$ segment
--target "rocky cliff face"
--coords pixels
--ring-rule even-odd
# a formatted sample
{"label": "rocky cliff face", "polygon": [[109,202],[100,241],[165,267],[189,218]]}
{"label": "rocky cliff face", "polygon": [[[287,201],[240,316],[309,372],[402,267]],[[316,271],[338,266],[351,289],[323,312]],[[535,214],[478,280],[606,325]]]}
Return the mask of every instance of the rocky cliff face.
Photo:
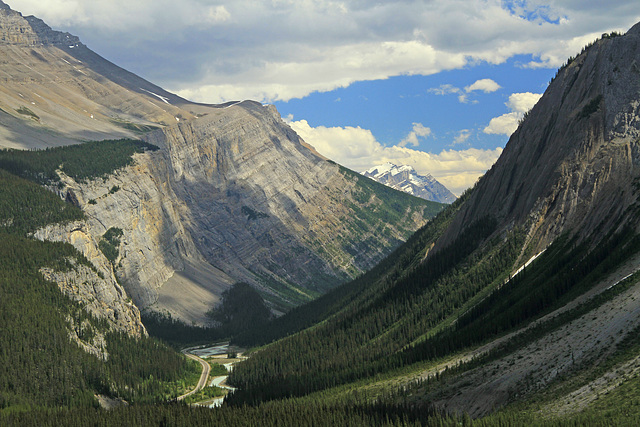
{"label": "rocky cliff face", "polygon": [[362,174],[394,189],[405,192],[424,199],[437,202],[450,204],[456,200],[456,196],[452,193],[432,176],[428,173],[426,176],[420,175],[411,166],[405,165],[398,166],[391,163],[375,166],[366,171],[362,172]]}
{"label": "rocky cliff face", "polygon": [[[56,241],[65,241],[74,245],[93,264],[94,270],[84,265],[74,265],[74,269],[67,272],[59,272],[46,267],[40,271],[46,279],[58,284],[62,292],[73,300],[81,302],[85,305],[85,309],[98,318],[105,318],[114,329],[135,336],[146,335],[146,331],[140,319],[140,312],[127,295],[125,291],[117,282],[111,265],[99,249],[96,241],[88,232],[88,225],[82,221],[62,226],[58,225],[49,226],[36,232],[34,237],[41,240]],[[99,340],[102,344],[93,345],[85,343],[81,343],[93,353],[105,359],[104,339]]]}
{"label": "rocky cliff face", "polygon": [[[282,121],[275,108],[248,101],[217,106],[190,103],[104,60],[71,35],[56,32],[35,17],[23,17],[0,2],[0,107],[0,147],[37,148],[110,138],[142,136],[161,150],[135,155],[135,164],[104,179],[78,183],[63,174],[61,195],[81,207],[88,217],[81,229],[86,239],[78,239],[78,230],[41,230],[38,238],[68,241],[92,259],[106,232],[121,231],[111,268],[138,308],[159,310],[190,322],[205,323],[204,313],[218,301],[219,295],[236,281],[247,281],[259,289],[275,311],[281,311],[322,294],[329,288],[368,269],[425,222],[439,207],[407,195],[379,195],[387,188],[375,189],[355,175],[319,156]],[[64,289],[72,279],[59,278]],[[117,304],[106,296],[106,306]],[[126,312],[124,305],[113,312]]]}
{"label": "rocky cliff face", "polygon": [[[124,230],[115,267],[116,274],[138,306],[170,313],[187,321],[206,322],[204,313],[216,303],[220,294],[236,281],[246,281],[259,288],[276,311],[310,299],[371,267],[395,246],[426,221],[425,202],[404,195],[410,202],[395,222],[389,223],[382,217],[376,218],[374,212],[387,202],[375,194],[365,193],[358,179],[313,153],[280,118],[275,108],[245,101],[226,108],[212,108],[206,116],[145,135],[147,141],[160,147],[159,151],[135,155],[135,164],[105,179],[80,184],[63,175],[64,192],[71,193],[88,216],[88,232],[97,239],[113,227]],[[370,211],[371,218],[362,218],[362,209]]]}
{"label": "rocky cliff face", "polygon": [[530,245],[536,252],[544,248],[556,237],[567,230],[585,237],[598,230],[616,229],[630,220],[630,208],[637,200],[637,181],[640,171],[640,25],[635,25],[625,36],[604,37],[560,70],[542,97],[510,139],[501,157],[480,181],[438,246],[442,247],[456,237],[464,226],[486,215],[496,216],[504,230],[519,225],[526,228]]}
{"label": "rocky cliff face", "polygon": [[0,41],[7,44],[11,44],[27,46],[52,45],[79,46],[80,42],[79,38],[68,33],[64,33],[53,30],[41,20],[32,16],[24,17],[18,12],[14,11],[6,4],[0,1]]}

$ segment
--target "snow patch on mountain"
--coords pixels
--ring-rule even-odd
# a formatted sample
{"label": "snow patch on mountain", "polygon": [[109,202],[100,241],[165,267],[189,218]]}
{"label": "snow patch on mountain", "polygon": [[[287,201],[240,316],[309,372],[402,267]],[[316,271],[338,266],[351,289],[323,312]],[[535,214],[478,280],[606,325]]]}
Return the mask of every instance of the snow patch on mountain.
{"label": "snow patch on mountain", "polygon": [[389,162],[373,167],[360,173],[390,187],[413,195],[428,200],[444,203],[451,203],[456,200],[456,196],[429,174],[425,175],[419,175],[412,166],[406,165],[398,165]]}

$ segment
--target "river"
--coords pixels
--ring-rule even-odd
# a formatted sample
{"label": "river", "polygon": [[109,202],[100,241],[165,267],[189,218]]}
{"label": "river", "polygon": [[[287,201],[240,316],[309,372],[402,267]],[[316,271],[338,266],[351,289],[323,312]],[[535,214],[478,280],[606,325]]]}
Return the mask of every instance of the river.
{"label": "river", "polygon": [[[202,358],[214,358],[214,360],[208,359],[207,362],[213,362],[222,364],[230,373],[233,369],[233,365],[239,361],[246,359],[239,353],[237,359],[227,363],[221,363],[221,361],[230,360],[224,357],[224,356],[229,354],[229,343],[219,343],[209,346],[201,346],[184,349],[183,352],[192,354]],[[218,376],[211,379],[209,386],[216,386],[234,392],[235,388],[225,385],[228,375]],[[216,408],[222,405],[225,397],[223,396],[207,402],[206,405],[201,405],[211,408]],[[219,358],[219,362],[215,360]]]}

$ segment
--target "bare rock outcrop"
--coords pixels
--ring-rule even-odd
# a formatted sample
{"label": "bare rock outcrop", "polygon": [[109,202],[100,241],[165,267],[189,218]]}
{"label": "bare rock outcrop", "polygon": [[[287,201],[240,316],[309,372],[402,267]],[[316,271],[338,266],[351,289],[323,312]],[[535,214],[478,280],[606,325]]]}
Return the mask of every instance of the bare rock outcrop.
{"label": "bare rock outcrop", "polygon": [[[96,241],[88,232],[87,224],[79,222],[66,225],[51,225],[37,231],[34,235],[36,239],[51,241],[61,241],[70,243],[83,254],[89,260],[93,267],[73,262],[73,268],[68,271],[56,271],[49,268],[44,268],[40,271],[46,279],[58,284],[62,292],[73,300],[81,302],[89,313],[98,318],[105,318],[113,329],[126,333],[131,336],[139,336],[146,335],[146,331],[140,319],[140,313],[114,275],[111,265],[99,249]],[[94,349],[92,353],[104,355],[105,351],[98,341],[94,346],[84,342],[83,346]],[[72,331],[83,326],[71,324]]]}
{"label": "bare rock outcrop", "polygon": [[53,30],[41,20],[32,16],[23,17],[20,13],[12,10],[4,3],[0,2],[0,148],[38,148],[74,144],[84,141],[135,137],[152,129],[196,117],[201,106],[187,101],[113,64],[88,49],[76,36]]}
{"label": "bare rock outcrop", "polygon": [[104,179],[78,183],[61,173],[63,197],[72,198],[87,214],[87,233],[97,241],[109,230],[116,228],[122,231],[117,259],[113,260],[116,275],[139,308],[158,310],[190,322],[206,323],[205,312],[219,300],[219,295],[237,281],[245,281],[260,289],[277,311],[310,299],[371,267],[395,246],[426,221],[423,202],[417,202],[405,211],[400,221],[389,223],[381,218],[360,219],[358,209],[375,210],[386,201],[371,193],[363,202],[358,179],[345,173],[340,167],[316,155],[281,119],[274,107],[244,101],[226,108],[210,108],[205,116],[173,125],[145,136],[146,141],[158,146],[161,150],[134,155],[134,164]]}
{"label": "bare rock outcrop", "polygon": [[542,97],[511,137],[501,157],[481,180],[437,246],[442,247],[453,240],[468,224],[487,215],[497,217],[501,231],[518,225],[527,228],[532,253],[538,252],[566,230],[585,237],[600,229],[607,230],[618,228],[630,222],[630,208],[637,200],[636,181],[640,173],[640,26],[636,25],[625,35],[606,35],[560,70]]}
{"label": "bare rock outcrop", "polygon": [[81,141],[143,137],[161,150],[135,155],[135,163],[107,177],[81,183],[61,174],[61,196],[83,210],[87,217],[80,230],[45,229],[37,233],[38,238],[71,242],[96,265],[105,262],[99,246],[108,232],[119,236],[108,248],[110,267],[137,307],[167,312],[188,322],[205,323],[205,312],[219,300],[219,295],[237,281],[246,281],[260,290],[277,313],[315,297],[334,286],[367,270],[426,222],[425,202],[405,195],[398,212],[389,213],[390,202],[360,182],[360,178],[317,154],[284,123],[274,107],[247,101],[215,106],[191,103],[103,59],[71,35],[54,31],[38,18],[22,16],[0,1],[0,148],[40,148],[77,143]]}

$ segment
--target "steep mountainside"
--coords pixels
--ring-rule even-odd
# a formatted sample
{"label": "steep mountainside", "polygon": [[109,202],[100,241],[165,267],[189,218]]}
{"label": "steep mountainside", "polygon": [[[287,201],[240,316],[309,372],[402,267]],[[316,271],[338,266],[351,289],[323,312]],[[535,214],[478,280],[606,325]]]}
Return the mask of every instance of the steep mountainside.
{"label": "steep mountainside", "polygon": [[546,91],[544,96],[528,114],[527,118],[512,136],[500,158],[481,180],[438,246],[442,247],[449,243],[470,223],[487,215],[497,217],[501,230],[525,225],[533,252],[539,252],[565,231],[571,230],[587,237],[599,228],[604,231],[620,226],[630,205],[636,202],[636,180],[640,173],[640,78],[640,26],[636,25],[623,37],[607,37],[599,41],[597,48],[588,49],[561,69]]}
{"label": "steep mountainside", "polygon": [[557,77],[511,138],[499,161],[477,184],[415,234],[403,246],[364,276],[272,322],[266,329],[236,339],[249,345],[287,336],[264,348],[233,372],[230,381],[240,389],[230,401],[239,405],[328,390],[313,396],[330,396],[326,400],[377,399],[390,405],[482,417],[505,406],[506,425],[528,425],[531,418],[575,416],[618,387],[637,392],[640,318],[637,301],[640,290],[640,211],[638,179],[640,80],[640,23],[623,35],[607,34],[559,70]]}
{"label": "steep mountainside", "polygon": [[0,147],[31,148],[64,145],[85,140],[96,140],[135,136],[159,126],[172,124],[182,119],[190,119],[197,115],[200,107],[170,93],[118,67],[91,51],[75,36],[54,31],[42,21],[32,16],[26,18],[0,1]]}
{"label": "steep mountainside", "polygon": [[[146,140],[161,147],[158,151],[136,154],[134,165],[121,170],[109,178],[80,182],[64,175],[62,194],[71,194],[88,216],[88,232],[97,239],[113,227],[123,230],[116,267],[116,274],[139,307],[155,309],[189,321],[205,322],[204,313],[215,304],[219,295],[235,281],[246,281],[259,288],[276,309],[283,309],[315,297],[341,282],[369,268],[441,207],[373,183],[320,158],[306,148],[296,134],[284,125],[273,108],[246,101],[225,109],[212,110],[207,116],[146,135]],[[70,241],[71,230],[47,235],[49,240]]]}
{"label": "steep mountainside", "polygon": [[386,164],[373,167],[366,171],[362,172],[362,174],[390,187],[424,199],[448,204],[452,203],[456,200],[456,196],[429,174],[425,176],[420,175],[410,166],[406,165],[398,166],[391,163]]}
{"label": "steep mountainside", "polygon": [[427,202],[374,183],[319,156],[283,122],[274,107],[247,101],[211,106],[190,103],[114,65],[89,50],[76,37],[54,31],[36,17],[22,17],[0,2],[0,82],[0,147],[41,148],[85,140],[137,136],[161,149],[135,154],[133,163],[111,175],[77,180],[61,172],[56,192],[83,209],[88,219],[80,226],[53,226],[36,234],[41,239],[70,242],[89,257],[109,230],[122,230],[116,249],[115,274],[138,307],[157,310],[187,321],[205,323],[205,312],[217,303],[219,295],[236,281],[246,281],[260,290],[275,311],[281,312],[324,293],[331,288],[369,269],[443,207],[439,204]]}

